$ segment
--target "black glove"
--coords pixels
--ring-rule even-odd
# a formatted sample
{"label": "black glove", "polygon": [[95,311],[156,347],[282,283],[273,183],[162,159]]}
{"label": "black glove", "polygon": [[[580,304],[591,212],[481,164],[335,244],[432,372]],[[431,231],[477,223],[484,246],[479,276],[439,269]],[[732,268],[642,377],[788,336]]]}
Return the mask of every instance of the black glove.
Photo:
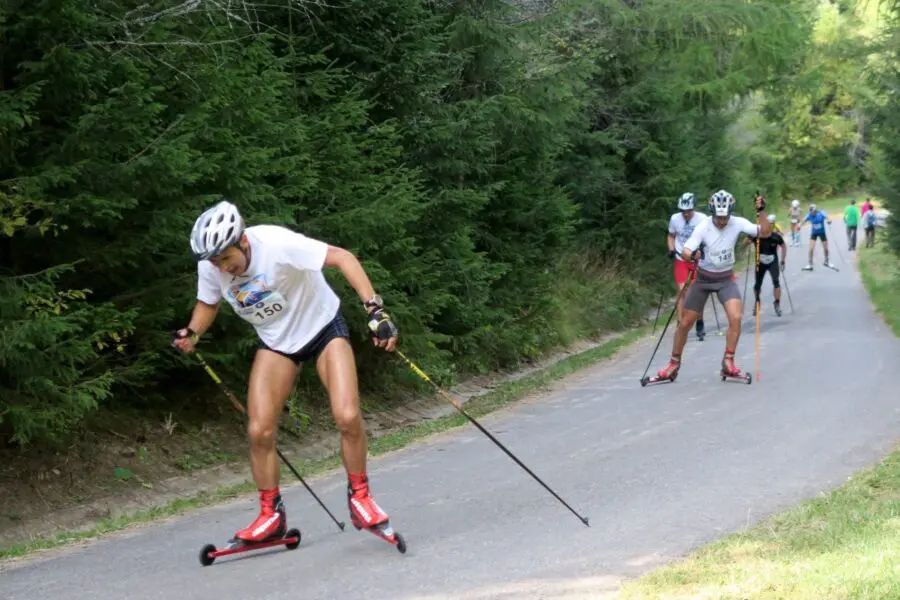
{"label": "black glove", "polygon": [[177,330],[172,333],[173,342],[179,339],[190,338],[195,345],[198,341],[199,337],[190,327]]}
{"label": "black glove", "polygon": [[368,328],[372,336],[382,341],[386,341],[398,335],[398,330],[392,321],[389,315],[385,312],[383,308],[377,308],[368,313]]}
{"label": "black glove", "polygon": [[667,255],[670,260],[674,260],[676,256],[676,251],[674,250],[669,250],[667,254]]}
{"label": "black glove", "polygon": [[755,202],[755,209],[757,213],[765,209],[766,205],[766,201],[764,197],[758,194],[756,195]]}

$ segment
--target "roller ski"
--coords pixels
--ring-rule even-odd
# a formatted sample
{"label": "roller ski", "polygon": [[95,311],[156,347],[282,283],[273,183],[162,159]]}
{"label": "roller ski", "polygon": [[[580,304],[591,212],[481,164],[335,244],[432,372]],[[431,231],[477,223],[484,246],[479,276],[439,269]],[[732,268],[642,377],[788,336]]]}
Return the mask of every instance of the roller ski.
{"label": "roller ski", "polygon": [[646,388],[646,385],[664,382],[673,382],[676,380],[680,366],[680,358],[672,357],[667,365],[654,376],[646,376],[641,379],[641,386]]}
{"label": "roller ski", "polygon": [[348,502],[352,525],[358,530],[365,530],[373,534],[396,547],[401,554],[405,554],[407,547],[404,539],[400,533],[395,531],[391,525],[387,514],[376,504],[369,491],[367,476],[351,476],[347,486]]}
{"label": "roller ski", "polygon": [[726,352],[722,362],[720,373],[723,383],[727,380],[743,382],[749,385],[752,383],[752,375],[749,373],[744,373],[734,365],[734,352]]}
{"label": "roller ski", "polygon": [[199,558],[202,566],[209,566],[219,557],[284,545],[289,550],[294,550],[299,546],[301,539],[301,532],[295,528],[286,530],[286,513],[279,492],[275,491],[260,491],[261,511],[257,518],[247,527],[235,533],[234,537],[221,549],[217,549],[215,545],[209,544],[202,548]]}
{"label": "roller ski", "polygon": [[839,272],[839,268],[833,264],[827,261],[822,265],[825,266],[825,267],[835,271],[835,272]]}

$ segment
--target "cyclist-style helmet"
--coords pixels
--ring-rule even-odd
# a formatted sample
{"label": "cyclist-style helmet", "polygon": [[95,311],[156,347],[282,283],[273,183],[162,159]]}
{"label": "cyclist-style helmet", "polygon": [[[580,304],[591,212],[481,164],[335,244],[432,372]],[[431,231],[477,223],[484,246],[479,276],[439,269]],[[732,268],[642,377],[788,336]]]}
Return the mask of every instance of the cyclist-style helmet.
{"label": "cyclist-style helmet", "polygon": [[769,213],[768,218],[769,223],[774,224],[776,221],[776,215],[772,214],[770,214]]}
{"label": "cyclist-style helmet", "polygon": [[678,201],[678,209],[681,211],[693,210],[695,205],[695,197],[693,193],[688,192],[683,194]]}
{"label": "cyclist-style helmet", "polygon": [[792,208],[798,208],[800,205],[800,201],[796,199],[794,199],[791,204],[792,206]]}
{"label": "cyclist-style helmet", "polygon": [[711,196],[709,200],[709,209],[712,214],[719,217],[731,215],[735,207],[735,199],[730,193],[723,189],[718,191]]}
{"label": "cyclist-style helmet", "polygon": [[191,247],[196,260],[200,261],[215,257],[230,246],[238,243],[245,228],[244,222],[236,206],[226,201],[222,201],[206,211],[196,220],[191,233]]}

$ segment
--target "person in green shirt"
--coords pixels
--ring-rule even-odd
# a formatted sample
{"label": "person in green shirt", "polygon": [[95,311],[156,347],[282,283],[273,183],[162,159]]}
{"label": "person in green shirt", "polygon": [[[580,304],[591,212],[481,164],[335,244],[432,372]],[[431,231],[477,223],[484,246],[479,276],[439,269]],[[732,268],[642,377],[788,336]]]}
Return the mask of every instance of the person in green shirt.
{"label": "person in green shirt", "polygon": [[843,219],[845,224],[849,251],[854,251],[856,246],[858,224],[860,219],[860,213],[859,209],[856,205],[856,200],[851,198],[850,205],[845,208]]}

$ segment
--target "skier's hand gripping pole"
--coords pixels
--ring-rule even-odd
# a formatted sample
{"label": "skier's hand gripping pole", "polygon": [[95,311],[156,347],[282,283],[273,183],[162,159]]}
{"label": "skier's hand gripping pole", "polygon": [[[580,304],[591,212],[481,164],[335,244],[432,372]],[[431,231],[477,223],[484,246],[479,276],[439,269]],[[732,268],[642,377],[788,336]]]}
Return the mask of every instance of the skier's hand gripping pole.
{"label": "skier's hand gripping pole", "polygon": [[510,451],[475,419],[467,413],[457,401],[439,386],[423,371],[400,351],[396,350],[397,354],[405,361],[412,371],[425,381],[433,386],[443,398],[447,400],[459,412],[470,422],[475,426],[539,483],[580,520],[584,525],[589,527],[589,520],[578,513],[555,492],[525,465]]}
{"label": "skier's hand gripping pole", "polygon": [[[247,413],[246,409],[217,374],[209,365],[198,351],[194,350],[194,354],[200,364],[211,378],[215,381],[234,407],[246,417]],[[341,530],[343,531],[345,527],[344,523],[337,520],[335,517],[311,488],[304,479],[276,446],[276,451],[279,457],[288,468],[299,480],[311,495]]]}

